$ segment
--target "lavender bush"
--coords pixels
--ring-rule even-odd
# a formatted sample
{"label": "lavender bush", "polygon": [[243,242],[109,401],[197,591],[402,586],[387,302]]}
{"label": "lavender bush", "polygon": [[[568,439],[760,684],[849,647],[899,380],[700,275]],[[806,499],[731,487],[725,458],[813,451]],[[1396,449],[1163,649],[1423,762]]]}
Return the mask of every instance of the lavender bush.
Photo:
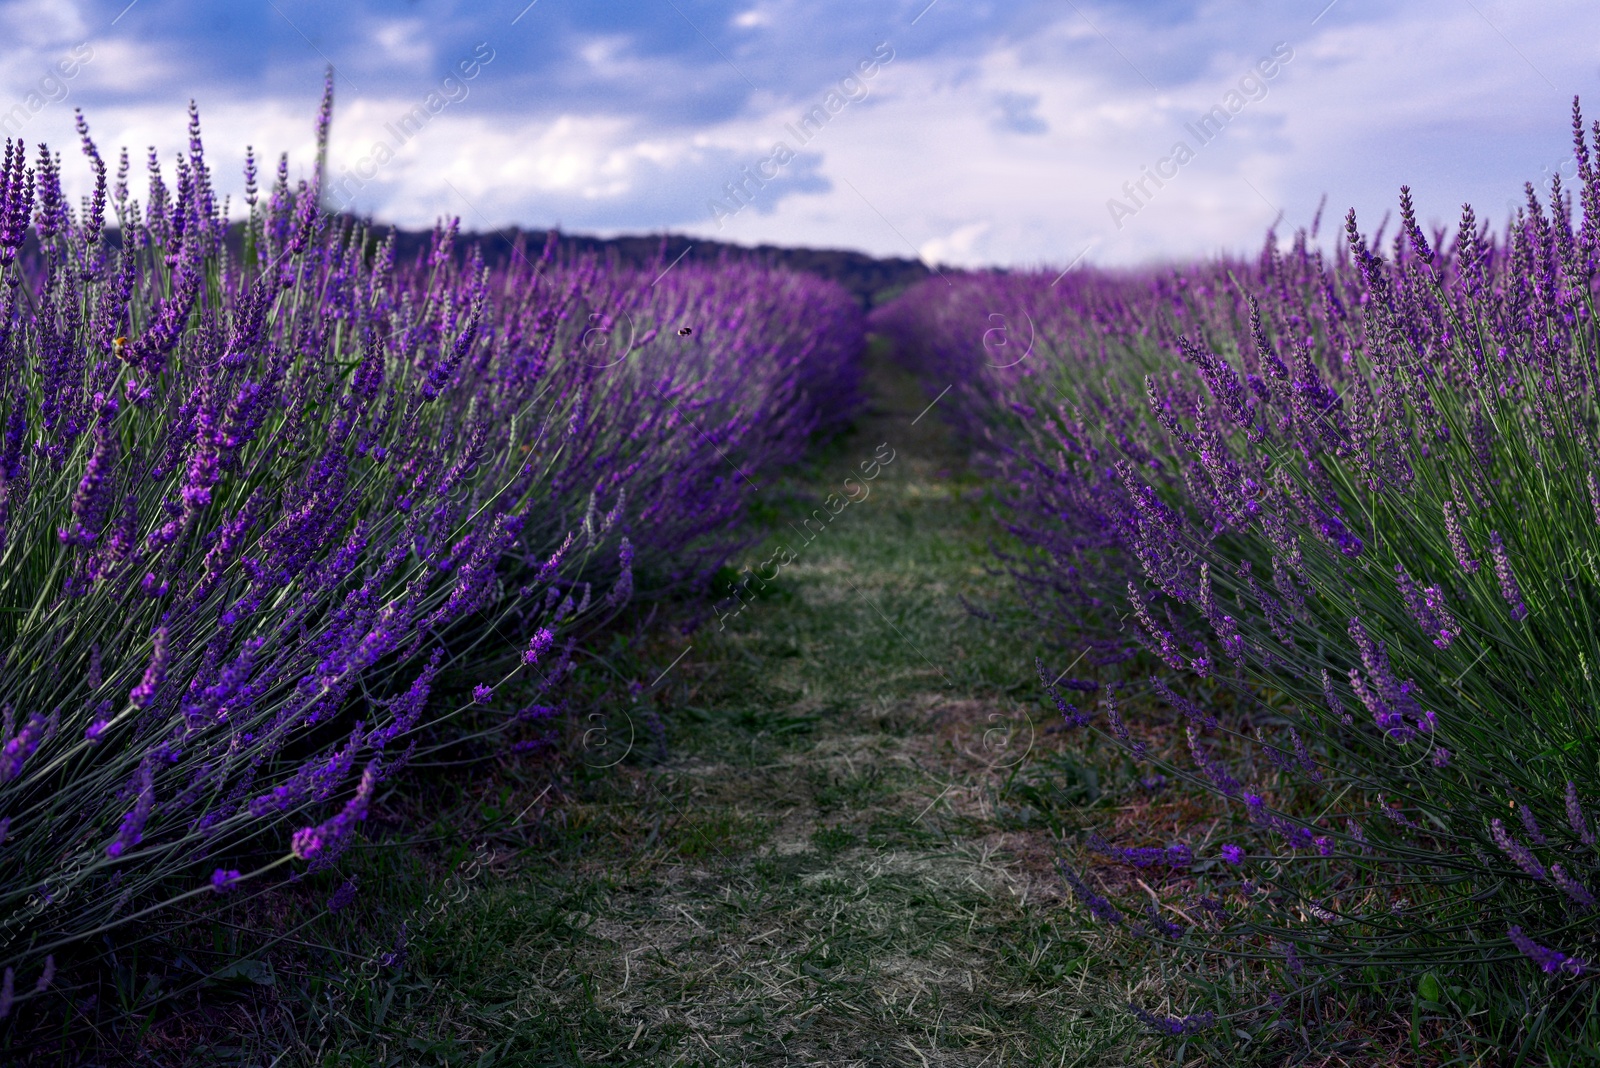
{"label": "lavender bush", "polygon": [[[1464,977],[1463,1009],[1490,974],[1514,974],[1528,1000],[1539,983],[1586,977],[1600,947],[1593,805],[1600,796],[1600,750],[1594,728],[1600,646],[1600,348],[1593,301],[1600,254],[1600,123],[1587,131],[1574,104],[1573,130],[1580,189],[1526,190],[1525,205],[1497,237],[1466,207],[1454,233],[1424,233],[1405,189],[1393,243],[1363,235],[1352,212],[1332,255],[1316,247],[1316,226],[1284,244],[1271,234],[1257,262],[1222,261],[1173,272],[975,276],[920,288],[878,320],[921,365],[934,392],[955,381],[958,426],[985,446],[1006,484],[1008,520],[1034,554],[1014,564],[1044,620],[1057,627],[1064,663],[1088,644],[1105,664],[1121,661],[1135,637],[1158,670],[1150,689],[1187,721],[1191,765],[1168,769],[1228,799],[1237,831],[1200,849],[1175,885],[1199,893],[1186,924],[1139,925],[1142,935],[1236,959],[1266,960],[1287,988],[1313,994],[1337,980],[1412,984],[1425,972]],[[1032,354],[1009,364],[982,341],[994,314],[1034,329]],[[1109,718],[1106,733],[1148,760],[1121,720]],[[1090,718],[1058,697],[1069,722]]]}
{"label": "lavender bush", "polygon": [[[555,251],[488,270],[478,249],[458,251],[452,222],[415,264],[396,263],[391,238],[319,210],[320,158],[331,116],[331,84],[317,121],[319,164],[310,178],[292,185],[286,159],[263,196],[247,157],[246,223],[231,232],[191,108],[190,145],[169,185],[152,150],[145,201],[130,196],[128,155],[111,170],[79,121],[93,192],[75,209],[62,192],[60,157],[8,141],[0,177],[0,766],[0,1015],[48,984],[57,950],[180,901],[331,864],[350,841],[381,783],[440,740],[439,728],[468,706],[557,688],[577,642],[633,598],[704,581],[741,542],[735,525],[761,474],[797,458],[810,436],[847,415],[854,397],[861,317],[844,291],[815,279],[741,264],[638,273]],[[481,679],[473,695],[442,704],[434,690],[443,670]],[[495,731],[511,737],[518,719],[508,707]]]}

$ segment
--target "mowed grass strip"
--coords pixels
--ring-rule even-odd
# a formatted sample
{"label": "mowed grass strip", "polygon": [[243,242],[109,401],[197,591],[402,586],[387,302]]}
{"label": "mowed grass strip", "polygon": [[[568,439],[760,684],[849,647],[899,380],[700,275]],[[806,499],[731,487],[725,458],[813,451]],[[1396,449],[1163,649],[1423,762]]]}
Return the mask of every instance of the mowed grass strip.
{"label": "mowed grass strip", "polygon": [[[450,878],[470,849],[439,854],[430,880],[363,873],[364,931],[415,913],[424,885],[449,903],[409,939],[403,967],[382,967],[374,980],[326,983],[299,1003],[280,990],[277,1028],[258,1027],[258,1048],[284,1051],[283,1064],[695,1064],[1116,1065],[1148,1062],[1149,1042],[1125,1007],[1153,979],[1115,954],[1067,902],[1054,865],[1070,837],[1133,780],[1104,772],[1110,752],[1083,753],[1084,740],[1052,734],[1031,673],[1037,647],[1008,577],[994,570],[987,492],[933,413],[910,425],[925,402],[907,378],[880,360],[873,367],[878,405],[808,470],[764,492],[759,517],[770,536],[744,560],[753,567],[788,545],[794,558],[735,615],[707,604],[702,627],[607,653],[603,671],[645,683],[693,646],[639,703],[617,684],[605,722],[632,746],[616,766],[506,768],[461,791],[465,799],[441,826],[535,806],[492,841],[494,861],[469,881]],[[865,495],[817,532],[803,522],[885,445],[893,451]],[[647,729],[651,712],[665,724],[665,760]],[[971,615],[962,598],[995,614],[995,621]]]}

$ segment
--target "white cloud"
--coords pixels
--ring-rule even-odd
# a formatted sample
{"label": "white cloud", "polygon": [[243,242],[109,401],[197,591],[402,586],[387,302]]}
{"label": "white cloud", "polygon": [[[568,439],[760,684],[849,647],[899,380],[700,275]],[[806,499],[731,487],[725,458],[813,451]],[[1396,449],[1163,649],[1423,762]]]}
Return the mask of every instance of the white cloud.
{"label": "white cloud", "polygon": [[934,238],[924,242],[918,249],[919,257],[931,265],[969,259],[977,241],[992,228],[992,222],[981,221],[958,227],[947,236]]}
{"label": "white cloud", "polygon": [[[822,176],[836,179],[833,191],[786,198],[771,217],[744,213],[728,225],[738,239],[858,247],[880,254],[946,257],[957,264],[1068,262],[1092,242],[1091,262],[1114,264],[1255,249],[1281,208],[1290,227],[1307,223],[1322,192],[1332,193],[1324,239],[1348,203],[1356,205],[1370,230],[1407,180],[1417,191],[1425,216],[1448,221],[1468,198],[1492,218],[1544,164],[1569,154],[1563,132],[1571,87],[1592,84],[1591,57],[1558,42],[1594,38],[1598,14],[1572,4],[1504,12],[1498,26],[1489,25],[1470,7],[1438,3],[1376,21],[1340,25],[1330,20],[1293,45],[1294,58],[1212,143],[1201,146],[1182,126],[1215,104],[1277,40],[1265,36],[1254,49],[1233,49],[1158,92],[1110,83],[1127,70],[1095,74],[1090,65],[1065,61],[1085,40],[1069,20],[1020,47],[999,48],[977,57],[921,60],[905,54],[881,74],[870,104],[839,116],[811,146],[823,154]],[[1197,156],[1118,228],[1106,205],[1184,136]],[[1024,94],[1050,133],[1023,138],[993,121],[993,101],[1002,93]],[[1174,42],[1151,41],[1151,51],[1176,50]]]}
{"label": "white cloud", "polygon": [[76,3],[59,0],[14,0],[0,7],[0,39],[5,41],[8,58],[15,53],[55,48],[63,43],[84,40],[87,34],[86,22]]}
{"label": "white cloud", "polygon": [[428,38],[428,27],[421,19],[401,19],[378,22],[371,31],[371,35],[382,50],[381,62],[426,68],[433,62],[435,50]]}
{"label": "white cloud", "polygon": [[[1281,208],[1290,227],[1307,222],[1322,192],[1332,193],[1325,235],[1350,203],[1372,229],[1403,181],[1413,185],[1425,218],[1450,219],[1466,199],[1497,221],[1507,199],[1569,153],[1565,131],[1571,91],[1594,84],[1600,14],[1571,0],[1527,7],[1435,0],[1373,14],[1347,0],[1312,29],[1296,23],[1292,60],[1213,142],[1202,146],[1183,127],[1213,105],[1281,38],[1256,16],[1224,4],[1188,23],[1139,22],[1084,8],[1121,54],[1073,11],[1021,39],[929,50],[908,30],[895,41],[897,56],[868,81],[869,96],[846,106],[803,148],[787,128],[872,46],[841,50],[836,74],[808,88],[754,94],[713,122],[668,124],[634,111],[568,104],[563,114],[532,116],[494,94],[495,68],[436,116],[360,189],[356,206],[401,225],[426,226],[442,213],[460,214],[467,227],[564,224],[599,233],[667,228],[724,240],[840,247],[968,265],[1066,263],[1091,246],[1088,262],[1114,264],[1254,248]],[[158,144],[167,159],[185,144],[183,95],[163,94],[164,70],[156,50],[108,39],[71,89],[141,98],[88,109],[101,148]],[[234,192],[244,144],[255,144],[269,161],[287,147],[302,168],[310,161],[311,99],[249,96],[225,85],[199,97],[219,181]],[[615,99],[722,72],[719,59],[686,69],[621,35],[586,37],[552,76],[571,86],[604,85]],[[419,81],[416,95],[342,97],[334,126],[333,171],[355,166],[431,86]],[[719,228],[706,204],[780,140],[805,153]],[[1107,208],[1183,137],[1196,156],[1117,227]],[[47,34],[0,57],[0,92],[24,92],[60,46]],[[375,36],[385,56],[422,56],[429,43],[415,20],[393,20]],[[33,118],[27,132],[70,151],[73,97]],[[731,16],[736,28],[773,25],[765,2]],[[783,84],[752,67],[758,84]],[[1163,86],[1152,90],[1133,64]]]}

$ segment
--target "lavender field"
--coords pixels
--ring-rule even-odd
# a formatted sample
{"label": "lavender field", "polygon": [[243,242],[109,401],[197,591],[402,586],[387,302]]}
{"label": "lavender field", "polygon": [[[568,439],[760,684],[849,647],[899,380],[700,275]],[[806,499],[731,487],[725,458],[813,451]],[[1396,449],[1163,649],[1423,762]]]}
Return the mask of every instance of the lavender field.
{"label": "lavender field", "polygon": [[138,0],[117,11],[0,4],[0,83],[17,87],[0,169],[0,1065],[197,1065],[1578,1065],[1600,1063],[1600,127],[1573,52],[1590,15],[1348,7],[1243,15],[1180,4],[991,10],[935,1],[883,13],[703,3],[583,9],[239,10]]}

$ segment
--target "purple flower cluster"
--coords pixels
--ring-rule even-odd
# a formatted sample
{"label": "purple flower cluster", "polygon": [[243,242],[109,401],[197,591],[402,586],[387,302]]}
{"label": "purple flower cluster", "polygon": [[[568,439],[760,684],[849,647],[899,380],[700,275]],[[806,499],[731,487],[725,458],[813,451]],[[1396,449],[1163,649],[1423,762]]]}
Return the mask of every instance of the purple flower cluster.
{"label": "purple flower cluster", "polygon": [[1138,868],[1149,868],[1157,866],[1176,868],[1187,868],[1193,864],[1193,851],[1186,843],[1178,843],[1165,847],[1114,847],[1095,836],[1088,841],[1091,848],[1103,855],[1115,858]]}
{"label": "purple flower cluster", "polygon": [[1546,870],[1529,848],[1508,831],[1501,820],[1497,818],[1491,821],[1491,836],[1498,847],[1530,878],[1543,882],[1547,876]]}
{"label": "purple flower cluster", "polygon": [[1187,730],[1188,745],[1192,756],[1197,766],[1215,788],[1226,796],[1235,797],[1239,796],[1243,789],[1242,785],[1229,773],[1224,765],[1209,754],[1200,741],[1198,729],[1192,723]]}
{"label": "purple flower cluster", "polygon": [[1595,836],[1589,825],[1579,799],[1575,782],[1570,780],[1566,783],[1565,798],[1565,808],[1569,826],[1574,834],[1583,845],[1594,846]]}
{"label": "purple flower cluster", "polygon": [[338,856],[346,846],[356,824],[365,819],[372,793],[378,779],[378,769],[375,761],[366,767],[355,794],[338,814],[321,824],[303,828],[295,832],[291,841],[292,853],[300,859],[315,862],[320,866],[324,866]]}
{"label": "purple flower cluster", "polygon": [[1441,650],[1448,649],[1455,638],[1460,632],[1459,626],[1444,607],[1443,593],[1438,586],[1430,586],[1418,590],[1402,564],[1395,564],[1396,585],[1406,606],[1421,629],[1430,636],[1433,644]]}
{"label": "purple flower cluster", "polygon": [[1281,835],[1292,849],[1306,849],[1315,847],[1323,855],[1328,855],[1331,843],[1326,839],[1317,836],[1312,828],[1299,823],[1267,808],[1265,800],[1260,794],[1246,793],[1244,797],[1248,814],[1253,823]]}
{"label": "purple flower cluster", "polygon": [[106,855],[114,859],[120,857],[129,849],[139,844],[143,838],[143,832],[154,805],[153,771],[148,761],[140,766],[130,787],[134,802],[133,806],[124,816],[115,838],[106,848]]}
{"label": "purple flower cluster", "polygon": [[1123,923],[1123,916],[1108,900],[1094,891],[1074,872],[1068,867],[1064,861],[1058,860],[1058,867],[1062,874],[1064,880],[1095,918],[1103,922],[1115,925]]}
{"label": "purple flower cluster", "polygon": [[1510,614],[1513,621],[1519,622],[1526,618],[1528,612],[1507,551],[1498,531],[1490,531],[1491,554],[1496,574],[1499,581],[1501,594],[1510,608]]}
{"label": "purple flower cluster", "polygon": [[359,893],[359,879],[353,876],[341,884],[329,898],[326,904],[328,911],[333,912],[341,911],[355,902]]}
{"label": "purple flower cluster", "polygon": [[[1258,255],[1131,271],[982,272],[924,283],[873,315],[936,397],[955,381],[940,410],[994,473],[1001,520],[1024,547],[1003,559],[1057,656],[1085,656],[1101,670],[1138,658],[1158,701],[1184,719],[1198,782],[1244,803],[1251,820],[1305,854],[1377,863],[1420,888],[1380,935],[1350,927],[1291,939],[1321,962],[1356,968],[1375,954],[1401,961],[1401,945],[1468,958],[1485,918],[1591,913],[1597,903],[1595,833],[1585,800],[1600,792],[1587,738],[1600,662],[1593,624],[1600,572],[1593,534],[1600,519],[1594,416],[1600,397],[1593,297],[1600,284],[1600,124],[1586,123],[1573,102],[1574,183],[1524,187],[1521,205],[1498,233],[1465,207],[1455,228],[1425,231],[1409,190],[1402,190],[1397,234],[1363,234],[1352,211],[1332,246],[1318,236],[1320,217],[1291,236],[1269,233]],[[1244,772],[1201,735],[1219,731],[1244,741],[1261,763],[1289,773],[1279,811],[1243,786]],[[981,342],[995,315],[1023,316],[1049,344],[1018,363],[996,366]],[[1330,901],[1333,864],[1285,865],[1282,900]],[[1128,746],[1139,727],[1108,710],[1106,732]],[[1526,943],[1521,949],[1551,971],[1575,959]],[[1488,792],[1516,797],[1516,819],[1483,810]],[[1348,836],[1320,832],[1322,819],[1346,820]],[[1223,863],[1242,861],[1243,849],[1229,845]],[[1377,811],[1364,828],[1349,814]]]}
{"label": "purple flower cluster", "polygon": [[1513,925],[1507,929],[1507,934],[1514,946],[1526,956],[1533,960],[1547,974],[1564,973],[1573,977],[1581,976],[1587,967],[1587,963],[1583,959],[1567,955],[1555,949],[1540,945],[1524,934],[1520,926]]}
{"label": "purple flower cluster", "polygon": [[1159,1034],[1173,1037],[1194,1034],[1215,1025],[1216,1018],[1214,1013],[1208,1010],[1179,1017],[1159,1016],[1130,1004],[1129,1010],[1139,1021]]}
{"label": "purple flower cluster", "polygon": [[[1063,719],[1065,726],[1069,728],[1086,726],[1093,721],[1093,712],[1081,712],[1073,705],[1062,698],[1055,684],[1049,677],[1042,660],[1035,657],[1036,671],[1046,693],[1051,699]],[[1079,680],[1067,680],[1072,683]]]}
{"label": "purple flower cluster", "polygon": [[1143,760],[1147,750],[1146,744],[1133,738],[1121,715],[1117,705],[1114,687],[1108,686],[1104,698],[1106,717],[1112,733],[1128,750],[1135,760]]}
{"label": "purple flower cluster", "polygon": [[[80,207],[64,193],[60,157],[9,141],[0,168],[0,544],[6,554],[0,705],[15,710],[0,733],[0,811],[35,813],[12,828],[13,881],[75,895],[72,909],[0,911],[19,944],[55,943],[148,907],[152,890],[204,856],[225,890],[240,858],[287,837],[294,854],[317,866],[337,855],[372,801],[375,782],[456,735],[439,677],[527,681],[543,708],[554,708],[579,645],[638,597],[702,588],[747,537],[737,526],[761,477],[799,459],[817,434],[845,426],[857,405],[864,316],[843,287],[750,260],[624,264],[565,247],[557,235],[516,238],[510,255],[460,239],[454,219],[419,241],[323,211],[320,168],[296,183],[286,158],[260,190],[249,158],[244,219],[228,217],[191,112],[189,142],[173,160],[150,154],[148,196],[132,194],[127,153],[110,176],[85,122],[77,129],[93,190]],[[119,887],[88,867],[61,875],[61,842],[98,842],[129,878]],[[549,742],[541,717],[504,716],[493,749]],[[306,807],[326,803],[364,765],[363,785],[340,813],[307,826]],[[325,153],[332,79],[314,128]]]}

